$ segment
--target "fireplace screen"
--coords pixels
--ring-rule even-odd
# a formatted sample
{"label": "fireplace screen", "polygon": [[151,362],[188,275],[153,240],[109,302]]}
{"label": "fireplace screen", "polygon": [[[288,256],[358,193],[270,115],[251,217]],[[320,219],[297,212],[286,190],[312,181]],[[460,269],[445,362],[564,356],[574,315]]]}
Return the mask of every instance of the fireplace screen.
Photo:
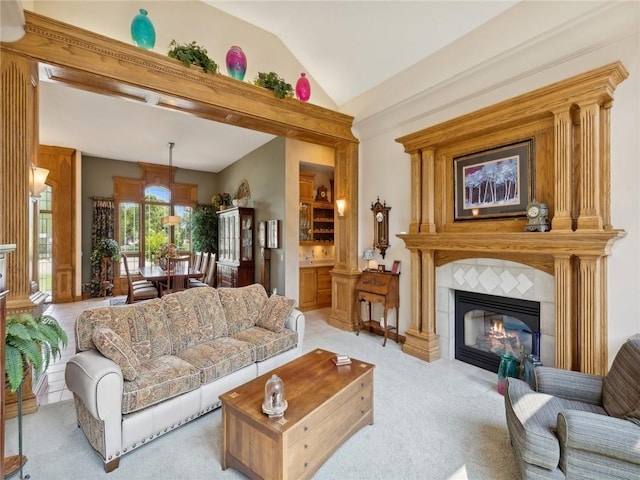
{"label": "fireplace screen", "polygon": [[519,358],[527,354],[539,355],[539,303],[529,301],[468,292],[457,291],[456,296],[456,358],[497,373],[501,355],[507,353]]}

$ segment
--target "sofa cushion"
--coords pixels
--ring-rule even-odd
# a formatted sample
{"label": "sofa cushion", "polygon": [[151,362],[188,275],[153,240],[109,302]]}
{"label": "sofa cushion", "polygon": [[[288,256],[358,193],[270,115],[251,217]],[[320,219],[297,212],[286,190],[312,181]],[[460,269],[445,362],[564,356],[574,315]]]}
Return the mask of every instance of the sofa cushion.
{"label": "sofa cushion", "polygon": [[212,288],[193,288],[163,296],[162,300],[164,305],[172,343],[172,350],[174,354],[197,344],[213,340],[219,337],[227,335],[227,323],[218,292]]}
{"label": "sofa cushion", "polygon": [[128,343],[124,341],[122,337],[116,333],[110,328],[103,324],[96,324],[93,330],[92,339],[97,349],[107,358],[115,362],[121,368],[124,380],[133,381],[137,376],[140,362]]}
{"label": "sofa cushion", "polygon": [[200,373],[197,368],[176,356],[165,355],[141,362],[137,377],[134,381],[125,381],[123,386],[124,390],[122,401],[122,413],[125,414],[134,412],[195,389],[200,386]]}
{"label": "sofa cushion", "polygon": [[640,337],[634,337],[623,344],[616,356],[609,372],[605,377],[603,383],[602,402],[605,409],[610,416],[626,419],[640,425]]}
{"label": "sofa cushion", "polygon": [[255,349],[256,360],[261,361],[293,348],[297,345],[298,339],[298,333],[288,329],[284,329],[279,332],[275,332],[261,327],[255,326],[244,330],[234,335],[233,338],[252,344]]}
{"label": "sofa cushion", "polygon": [[170,354],[171,350],[170,336],[165,316],[163,303],[161,299],[154,299],[136,304],[116,307],[101,307],[84,310],[77,319],[75,328],[76,338],[76,347],[79,352],[95,348],[92,338],[93,327],[98,323],[103,324],[110,328],[127,342],[128,342],[140,361],[158,356]]}
{"label": "sofa cushion", "polygon": [[296,301],[280,295],[272,295],[264,304],[262,308],[256,317],[255,321],[255,325],[272,331],[277,333],[282,331],[287,319],[295,305]]}
{"label": "sofa cushion", "polygon": [[253,346],[249,343],[228,337],[222,337],[212,341],[196,345],[181,351],[177,354],[180,358],[199,369],[200,373],[200,381],[204,384],[209,383],[255,362],[255,358]]}
{"label": "sofa cushion", "polygon": [[558,466],[560,459],[560,449],[558,439],[555,434],[555,430],[558,413],[564,410],[578,410],[607,415],[605,410],[598,406],[588,403],[565,399],[533,391],[526,382],[509,377],[505,400],[506,412],[512,444],[517,450],[523,461],[552,471]]}
{"label": "sofa cushion", "polygon": [[232,335],[240,331],[255,325],[255,320],[265,302],[268,300],[268,296],[263,286],[259,284],[255,284],[238,288],[219,288],[218,290],[225,314],[228,330],[228,335]]}

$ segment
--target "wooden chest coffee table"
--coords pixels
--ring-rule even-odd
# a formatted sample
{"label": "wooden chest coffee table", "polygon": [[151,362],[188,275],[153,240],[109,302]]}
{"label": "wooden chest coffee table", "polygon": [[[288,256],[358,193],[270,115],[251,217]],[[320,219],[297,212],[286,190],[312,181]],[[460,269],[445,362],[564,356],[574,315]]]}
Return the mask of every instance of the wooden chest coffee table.
{"label": "wooden chest coffee table", "polygon": [[[311,477],[333,452],[354,433],[367,424],[373,424],[373,365],[353,359],[350,365],[336,367],[332,360],[336,353],[318,349],[305,355],[220,396],[222,405],[223,443],[222,469],[233,467],[253,479],[306,479]],[[285,397],[288,407],[282,418],[270,418],[262,412],[265,383],[274,372],[284,381]]]}

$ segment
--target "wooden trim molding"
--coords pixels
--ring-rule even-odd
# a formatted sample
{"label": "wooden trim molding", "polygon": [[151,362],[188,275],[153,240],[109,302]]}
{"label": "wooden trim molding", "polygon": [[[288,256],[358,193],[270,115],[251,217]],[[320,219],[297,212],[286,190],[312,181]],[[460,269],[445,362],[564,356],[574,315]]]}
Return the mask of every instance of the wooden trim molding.
{"label": "wooden trim molding", "polygon": [[[625,236],[625,232],[610,225],[610,113],[615,87],[629,75],[621,62],[616,62],[412,134],[396,139],[410,156],[413,177],[412,182],[411,222],[408,234],[397,235],[404,241],[412,256],[411,283],[411,325],[403,351],[429,361],[439,358],[435,325],[435,270],[437,266],[462,258],[485,257],[517,261],[555,275],[556,366],[596,374],[605,374],[608,367],[607,336],[607,258],[615,241]],[[533,173],[536,184],[530,196],[549,205],[552,218],[552,230],[548,232],[524,232],[525,218],[493,219],[456,222],[453,217],[453,158],[459,156],[515,142],[532,137],[535,145]]]}

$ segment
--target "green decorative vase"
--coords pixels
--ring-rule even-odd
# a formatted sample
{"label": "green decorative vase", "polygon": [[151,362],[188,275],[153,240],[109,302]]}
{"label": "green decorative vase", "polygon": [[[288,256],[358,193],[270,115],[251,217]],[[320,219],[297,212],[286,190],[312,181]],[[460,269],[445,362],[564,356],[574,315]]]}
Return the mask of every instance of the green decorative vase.
{"label": "green decorative vase", "polygon": [[141,48],[150,50],[155,46],[156,36],[155,29],[152,22],[147,16],[148,12],[144,9],[140,9],[138,14],[133,18],[131,25],[131,35],[135,45]]}

